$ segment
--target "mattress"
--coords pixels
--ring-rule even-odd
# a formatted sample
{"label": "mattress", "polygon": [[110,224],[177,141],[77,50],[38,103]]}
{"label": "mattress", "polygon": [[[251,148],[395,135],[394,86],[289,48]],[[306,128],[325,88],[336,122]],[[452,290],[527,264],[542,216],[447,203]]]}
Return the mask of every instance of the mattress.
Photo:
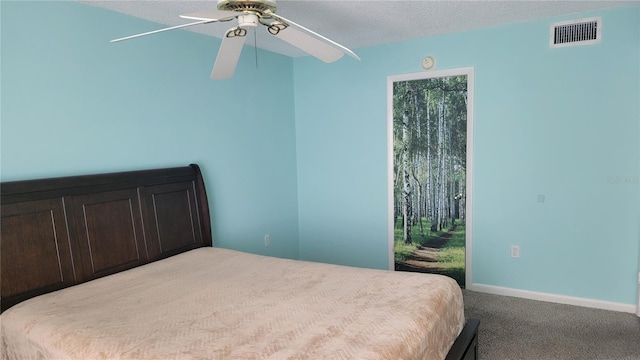
{"label": "mattress", "polygon": [[25,301],[5,311],[0,317],[3,358],[95,359],[422,359],[443,359],[464,325],[462,294],[455,281],[444,276],[357,268],[276,258],[217,248],[200,248],[159,261]]}

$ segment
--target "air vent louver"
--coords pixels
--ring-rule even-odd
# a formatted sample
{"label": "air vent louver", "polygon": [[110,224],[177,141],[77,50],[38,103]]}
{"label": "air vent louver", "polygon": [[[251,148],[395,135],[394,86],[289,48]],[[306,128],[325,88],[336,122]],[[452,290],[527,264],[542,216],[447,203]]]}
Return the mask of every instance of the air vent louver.
{"label": "air vent louver", "polygon": [[599,43],[601,38],[601,17],[591,18],[555,23],[551,25],[550,34],[550,48],[582,45],[587,45]]}

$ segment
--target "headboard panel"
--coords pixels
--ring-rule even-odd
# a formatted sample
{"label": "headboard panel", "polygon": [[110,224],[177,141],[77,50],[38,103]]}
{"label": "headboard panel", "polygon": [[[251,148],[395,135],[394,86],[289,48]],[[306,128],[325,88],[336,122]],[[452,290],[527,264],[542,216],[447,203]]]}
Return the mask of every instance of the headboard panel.
{"label": "headboard panel", "polygon": [[212,245],[211,230],[207,197],[201,173],[197,164],[185,167],[11,182],[1,183],[0,266],[0,306],[2,311],[23,300],[141,265],[199,247]]}

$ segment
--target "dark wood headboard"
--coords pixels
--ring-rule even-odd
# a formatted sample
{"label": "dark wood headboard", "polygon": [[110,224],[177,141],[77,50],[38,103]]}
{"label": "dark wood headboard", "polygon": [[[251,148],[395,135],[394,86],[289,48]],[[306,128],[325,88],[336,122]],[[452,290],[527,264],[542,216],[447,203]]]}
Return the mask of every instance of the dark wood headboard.
{"label": "dark wood headboard", "polygon": [[207,198],[201,173],[197,164],[184,167],[10,182],[0,184],[0,211],[1,217],[0,236],[0,307],[2,311],[26,299],[138,266],[199,247],[212,246],[211,228]]}

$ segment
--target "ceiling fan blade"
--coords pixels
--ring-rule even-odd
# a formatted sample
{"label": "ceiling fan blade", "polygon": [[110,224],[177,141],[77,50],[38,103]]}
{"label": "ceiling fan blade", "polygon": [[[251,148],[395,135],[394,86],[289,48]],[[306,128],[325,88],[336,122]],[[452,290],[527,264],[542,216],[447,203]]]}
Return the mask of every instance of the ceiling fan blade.
{"label": "ceiling fan blade", "polygon": [[214,80],[225,79],[232,77],[235,71],[235,69],[242,51],[246,36],[234,36],[234,32],[239,28],[233,28],[228,30],[224,37],[216,58],[210,78]]}
{"label": "ceiling fan blade", "polygon": [[205,11],[186,14],[180,16],[181,18],[197,20],[204,20],[225,21],[230,20],[236,17],[245,13],[240,11],[216,10],[212,10],[210,11]]}
{"label": "ceiling fan blade", "polygon": [[[306,35],[305,42],[310,38],[318,42],[318,38],[322,40],[326,43],[346,54],[358,60],[361,60],[354,52],[342,45],[294,22],[274,13],[268,14],[275,19],[291,26],[281,32],[285,32],[285,30],[293,30],[292,27],[297,28],[302,35]],[[284,40],[318,58],[326,62],[334,61],[340,58],[342,56],[330,61],[325,61],[321,57],[314,54],[313,52],[306,50],[306,47],[313,49],[317,44],[309,45],[302,43],[303,47],[300,46],[283,38]],[[301,38],[304,38],[300,35],[291,34],[286,36],[296,37],[297,42],[299,37],[301,42],[303,42]],[[305,32],[314,36],[315,38],[306,34],[304,34]],[[329,55],[329,50],[325,52]],[[282,35],[278,34],[281,39]]]}
{"label": "ceiling fan blade", "polygon": [[135,38],[153,34],[166,31],[171,30],[182,28],[195,25],[208,23],[213,22],[216,20],[207,19],[209,20],[201,20],[196,22],[179,25],[160,29],[147,32],[133,35],[116,39],[110,40],[111,43]]}
{"label": "ceiling fan blade", "polygon": [[290,26],[285,29],[279,31],[275,36],[298,48],[319,59],[327,63],[333,62],[341,58],[344,54],[343,52],[330,45],[303,32]]}

